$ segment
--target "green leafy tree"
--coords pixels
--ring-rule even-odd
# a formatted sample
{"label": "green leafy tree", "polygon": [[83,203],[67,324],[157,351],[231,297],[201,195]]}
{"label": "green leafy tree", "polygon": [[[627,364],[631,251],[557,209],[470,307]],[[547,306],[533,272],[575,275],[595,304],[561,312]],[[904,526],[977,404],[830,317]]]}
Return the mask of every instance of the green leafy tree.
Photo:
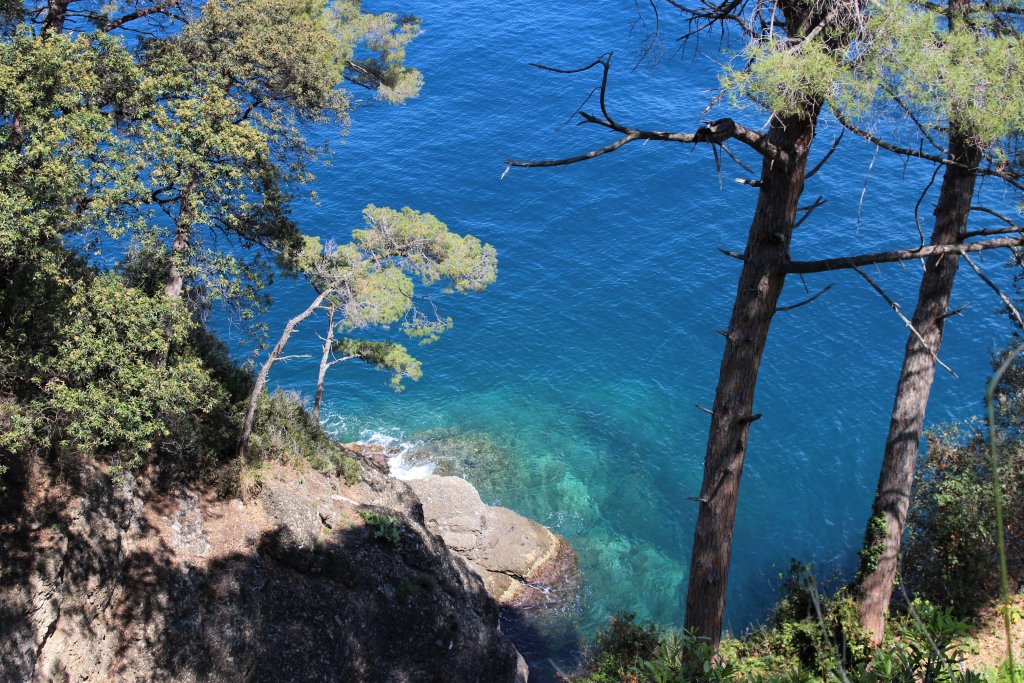
{"label": "green leafy tree", "polygon": [[260,396],[273,365],[282,358],[285,347],[299,325],[322,308],[328,310],[328,327],[318,377],[317,407],[322,396],[323,379],[329,367],[338,362],[357,359],[392,373],[392,386],[399,390],[403,378],[418,379],[421,374],[420,365],[403,346],[388,340],[372,340],[347,336],[335,339],[336,330],[348,334],[359,330],[384,329],[399,323],[404,334],[428,344],[452,326],[452,320],[423,312],[414,294],[414,280],[427,287],[444,282],[459,293],[480,292],[497,279],[497,262],[495,249],[470,235],[463,236],[450,232],[446,225],[430,214],[417,212],[407,207],[399,211],[369,205],[363,213],[367,228],[354,231],[352,243],[322,246],[318,239],[307,238],[303,249],[290,255],[286,266],[306,277],[317,294],[307,308],[287,322],[281,335],[259,371],[249,401],[239,443],[239,456],[245,456]]}
{"label": "green leafy tree", "polygon": [[[363,12],[357,3],[297,0],[203,3],[157,0],[100,5],[90,0],[51,0],[0,5],[0,423],[4,427],[3,456],[35,449],[100,456],[129,467],[165,447],[175,429],[210,424],[245,383],[232,374],[192,317],[196,308],[174,300],[202,303],[217,297],[242,307],[263,301],[260,290],[278,259],[288,260],[302,249],[304,238],[287,216],[292,196],[312,177],[309,168],[327,152],[307,142],[303,132],[311,124],[327,124],[343,135],[358,92],[374,92],[382,102],[399,103],[419,92],[420,73],[403,65],[405,46],[420,30],[416,19]],[[101,250],[125,260],[117,275],[100,262]],[[154,334],[162,339],[162,352],[155,349]]]}
{"label": "green leafy tree", "polygon": [[[405,45],[418,33],[418,22],[389,15],[364,15],[354,3],[280,2],[276,0],[236,1],[210,4],[176,36],[144,46],[141,58],[150,75],[153,106],[137,118],[133,129],[143,148],[155,206],[172,222],[166,292],[170,298],[180,298],[187,282],[197,283],[196,295],[253,300],[269,262],[258,256],[246,263],[239,262],[239,249],[220,246],[259,246],[276,255],[301,246],[301,235],[287,215],[292,189],[312,179],[308,164],[320,157],[320,150],[307,142],[303,130],[310,123],[333,125],[340,133],[346,129],[353,96],[342,85],[348,80],[376,90],[382,99],[397,104],[418,93],[420,73],[402,65]],[[360,48],[374,53],[368,60],[355,59]]]}

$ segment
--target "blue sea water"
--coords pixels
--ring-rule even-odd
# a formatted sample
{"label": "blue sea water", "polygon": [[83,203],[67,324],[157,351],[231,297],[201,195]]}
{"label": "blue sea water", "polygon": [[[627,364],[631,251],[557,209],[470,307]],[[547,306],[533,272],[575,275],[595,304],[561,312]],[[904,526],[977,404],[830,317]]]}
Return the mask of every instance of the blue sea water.
{"label": "blue sea water", "polygon": [[[703,119],[731,115],[757,129],[766,117],[759,109],[703,111],[715,93],[719,40],[714,35],[682,52],[674,39],[681,26],[663,13],[661,58],[632,68],[652,19],[641,25],[633,0],[593,3],[522,0],[512,2],[399,0],[369,7],[420,15],[425,29],[407,55],[426,78],[422,96],[401,108],[367,102],[354,113],[351,131],[314,185],[321,202],[299,201],[295,216],[306,231],[345,242],[366,203],[429,210],[458,232],[470,232],[497,247],[500,267],[499,281],[484,294],[439,301],[456,326],[434,345],[415,348],[425,376],[397,395],[381,373],[348,363],[334,368],[328,379],[324,421],[339,438],[350,440],[376,433],[426,443],[437,455],[455,457],[486,498],[539,520],[570,540],[578,551],[587,591],[571,615],[580,634],[592,633],[613,612],[626,611],[668,626],[681,624],[692,533],[709,417],[694,406],[712,404],[726,325],[740,268],[716,248],[742,249],[757,192],[732,180],[747,173],[727,160],[719,173],[709,148],[664,143],[634,144],[587,163],[551,169],[513,169],[502,179],[506,158],[548,158],[578,153],[611,142],[610,135],[566,122],[598,83],[599,74],[559,75],[531,68],[530,62],[577,68],[614,49],[608,102],[614,116],[637,127],[686,131]],[[726,623],[735,634],[766,618],[790,556],[849,577],[867,518],[907,330],[891,309],[854,272],[807,276],[809,292],[833,283],[833,289],[810,305],[776,316],[757,389],[756,410],[765,416],[753,425],[736,524]],[[834,158],[806,187],[807,203],[820,194],[829,202],[796,231],[793,258],[817,258],[917,243],[913,207],[932,169],[881,153],[872,166],[873,146],[847,138]],[[1005,342],[1008,330],[994,294],[968,270],[962,270],[952,305],[970,305],[963,315],[950,320],[941,356],[960,376],[938,373],[929,410],[929,424],[978,414],[991,350]],[[910,313],[915,302],[919,263],[875,268],[873,277]],[[296,282],[275,284],[275,306],[266,320],[273,335],[310,300],[309,290]],[[271,384],[313,395],[316,359],[278,364]],[[309,323],[290,351],[316,353],[316,323]],[[982,267],[1005,284],[1011,275],[1000,255],[988,255]],[[816,160],[838,133],[826,120],[818,133]],[[565,666],[569,656],[565,639],[540,651]],[[783,304],[807,297],[800,279],[789,279]],[[998,205],[1013,200],[990,182],[984,189]],[[922,223],[928,233],[935,190],[923,202]],[[735,149],[751,166],[753,155]]]}

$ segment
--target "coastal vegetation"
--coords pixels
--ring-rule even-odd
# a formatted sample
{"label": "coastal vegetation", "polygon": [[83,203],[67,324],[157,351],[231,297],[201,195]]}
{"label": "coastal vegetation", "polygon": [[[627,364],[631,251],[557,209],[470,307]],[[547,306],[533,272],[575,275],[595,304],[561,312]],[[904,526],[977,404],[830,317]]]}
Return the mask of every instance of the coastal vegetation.
{"label": "coastal vegetation", "polygon": [[[331,153],[306,138],[310,124],[339,136],[347,130],[358,87],[372,90],[380,101],[397,104],[417,95],[421,76],[403,63],[405,46],[419,33],[416,18],[365,13],[353,2],[141,3],[129,11],[68,0],[5,7],[0,77],[2,205],[0,209],[0,359],[4,460],[32,453],[97,457],[126,470],[151,465],[194,477],[228,456],[234,442],[244,465],[259,406],[272,407],[263,391],[269,372],[299,320],[290,324],[254,379],[235,367],[203,322],[211,315],[234,316],[260,340],[253,317],[270,303],[265,287],[275,274],[303,276],[317,294],[305,316],[330,307],[321,371],[342,359],[359,359],[394,372],[394,384],[420,375],[420,364],[398,343],[351,334],[402,322],[406,334],[427,342],[452,325],[423,296],[413,297],[411,274],[428,286],[443,280],[460,292],[480,291],[496,278],[495,249],[451,232],[432,215],[370,206],[351,243],[322,245],[288,218],[293,197],[313,178],[311,166]],[[312,459],[332,461],[330,456],[298,448]],[[310,431],[297,416],[295,429]],[[333,339],[336,329],[350,335]]]}

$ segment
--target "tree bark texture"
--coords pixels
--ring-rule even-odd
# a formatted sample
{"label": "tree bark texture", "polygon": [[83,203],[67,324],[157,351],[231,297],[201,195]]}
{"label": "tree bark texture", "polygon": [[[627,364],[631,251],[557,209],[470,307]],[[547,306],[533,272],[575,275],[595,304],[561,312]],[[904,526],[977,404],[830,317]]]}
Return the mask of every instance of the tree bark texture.
{"label": "tree bark texture", "polygon": [[754,389],[769,329],[783,285],[798,202],[803,189],[806,164],[813,137],[818,107],[807,116],[773,119],[769,141],[789,153],[789,162],[784,167],[767,158],[763,162],[760,193],[747,244],[723,354],[707,446],[697,522],[694,535],[684,627],[718,648],[726,597],[734,521],[750,423],[755,419],[753,413]]}
{"label": "tree bark texture", "polygon": [[63,32],[64,26],[67,16],[68,7],[70,4],[70,0],[47,0],[47,12],[43,22],[42,32],[44,35],[50,33],[59,34]]}
{"label": "tree bark texture", "polygon": [[185,258],[191,246],[192,216],[190,197],[190,190],[186,189],[182,192],[180,209],[175,225],[175,232],[171,247],[171,261],[165,286],[165,292],[168,298],[176,301],[180,299],[184,288],[184,277],[178,264]]}
{"label": "tree bark texture", "polygon": [[317,310],[329,293],[325,291],[320,293],[310,306],[298,315],[288,321],[281,336],[257,375],[249,400],[241,434],[239,439],[238,452],[239,458],[244,459],[250,441],[258,399],[266,384],[269,373],[273,365],[280,357],[287,343],[299,324],[305,320]]}
{"label": "tree bark texture", "polygon": [[[959,256],[948,254],[927,258],[912,323],[922,339],[912,333],[908,335],[903,363],[897,387],[878,485],[861,555],[858,586],[860,622],[877,646],[882,641],[885,614],[891,598],[911,494],[914,471],[926,409],[935,372],[936,357],[941,344],[945,318],[958,267]],[[931,244],[957,244],[963,240],[977,176],[969,169],[977,166],[982,152],[967,135],[954,132],[950,137],[950,155],[968,169],[958,165],[946,166],[936,210]]]}

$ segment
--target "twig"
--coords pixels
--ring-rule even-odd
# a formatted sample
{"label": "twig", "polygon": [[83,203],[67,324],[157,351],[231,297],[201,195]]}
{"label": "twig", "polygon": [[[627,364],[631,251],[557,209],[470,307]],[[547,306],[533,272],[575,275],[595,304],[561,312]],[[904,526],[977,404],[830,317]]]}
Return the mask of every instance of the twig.
{"label": "twig", "polygon": [[949,311],[939,317],[939,320],[944,320],[948,318],[961,313],[969,307],[969,304],[966,304],[951,311]]}
{"label": "twig", "polygon": [[875,264],[895,262],[928,257],[933,255],[956,254],[967,252],[977,252],[997,248],[1010,248],[1024,246],[1024,237],[1001,238],[980,242],[957,244],[932,245],[916,249],[905,249],[813,261],[792,261],[782,267],[785,273],[813,273]]}
{"label": "twig", "polygon": [[871,277],[855,266],[852,269],[868,282],[872,287],[890,306],[915,336],[925,349],[937,363],[955,377],[959,376],[950,367],[940,360],[911,322],[901,311],[899,304],[890,298],[885,292]]}
{"label": "twig", "polygon": [[1012,227],[1019,227],[1013,221],[1001,213],[987,207],[981,206],[971,206],[969,210],[985,213],[995,217]]}
{"label": "twig", "polygon": [[941,166],[936,166],[928,183],[920,195],[915,205],[914,216],[916,228],[919,234],[919,246],[923,247],[925,243],[925,238],[923,229],[920,222],[919,213],[920,206],[928,192],[934,183],[938,172]]}
{"label": "twig", "polygon": [[749,173],[753,174],[755,171],[748,166],[741,160],[736,156],[733,153],[724,143],[718,145],[730,158],[742,168]]}
{"label": "twig", "polygon": [[875,150],[867,171],[858,206],[856,228],[856,232],[859,233],[863,203],[868,185],[870,175],[874,165],[880,148],[876,145]]}
{"label": "twig", "polygon": [[776,307],[775,311],[778,312],[789,311],[803,306],[812,302],[823,294],[831,289],[834,285],[830,284],[812,296],[798,303],[790,305]]}
{"label": "twig", "polygon": [[831,147],[818,163],[812,168],[812,170],[805,174],[804,179],[806,181],[815,175],[825,164],[837,149],[845,133],[845,129],[843,129],[833,143]]}
{"label": "twig", "polygon": [[965,260],[982,280],[998,295],[1001,300],[1007,307],[1019,328],[1024,329],[1024,320],[1011,301],[993,281],[985,275],[978,265],[964,252],[962,256]]}
{"label": "twig", "polygon": [[798,207],[796,211],[805,213],[794,223],[793,230],[797,228],[810,217],[814,210],[824,205],[828,201],[819,196],[811,205],[804,207]]}

